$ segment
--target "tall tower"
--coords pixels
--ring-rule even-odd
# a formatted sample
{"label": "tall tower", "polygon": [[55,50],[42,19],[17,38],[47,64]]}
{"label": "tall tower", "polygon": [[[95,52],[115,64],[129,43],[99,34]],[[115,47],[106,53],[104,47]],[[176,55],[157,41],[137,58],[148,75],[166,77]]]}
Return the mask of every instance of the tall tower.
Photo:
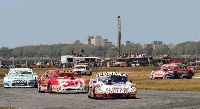
{"label": "tall tower", "polygon": [[117,43],[118,47],[118,54],[121,53],[121,20],[120,16],[117,17],[118,23],[118,45]]}

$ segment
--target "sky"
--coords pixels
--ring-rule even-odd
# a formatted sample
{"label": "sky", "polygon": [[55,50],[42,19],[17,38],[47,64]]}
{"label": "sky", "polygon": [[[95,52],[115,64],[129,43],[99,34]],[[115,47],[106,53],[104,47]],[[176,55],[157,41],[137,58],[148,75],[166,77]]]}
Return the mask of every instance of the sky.
{"label": "sky", "polygon": [[8,47],[13,48],[19,46],[31,45],[46,44],[54,44],[61,43],[68,44],[72,43],[76,40],[80,40],[82,42],[87,39],[88,36],[96,36],[101,35],[103,39],[107,39],[117,46],[117,33],[118,29],[117,22],[117,16],[121,16],[122,36],[121,42],[124,43],[127,41],[143,44],[147,44],[155,40],[158,41],[163,41],[163,43],[167,44],[171,43],[176,44],[188,41],[200,41],[200,16],[199,12],[200,8],[200,0],[0,0],[0,47]]}

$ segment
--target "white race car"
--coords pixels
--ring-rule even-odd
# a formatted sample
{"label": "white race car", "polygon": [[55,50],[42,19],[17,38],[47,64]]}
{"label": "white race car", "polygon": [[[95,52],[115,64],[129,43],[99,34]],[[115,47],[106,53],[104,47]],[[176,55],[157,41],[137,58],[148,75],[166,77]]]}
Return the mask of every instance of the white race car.
{"label": "white race car", "polygon": [[37,81],[38,75],[35,73],[34,73],[32,69],[28,68],[13,68],[9,69],[9,70],[7,74],[6,73],[3,81],[4,85],[4,88],[13,87],[37,87]]}
{"label": "white race car", "polygon": [[92,75],[92,71],[89,67],[88,65],[77,65],[73,68],[73,72],[74,71],[81,75],[81,74],[86,75],[90,75],[88,76]]}
{"label": "white race car", "polygon": [[96,78],[92,79],[90,79],[89,85],[89,89],[88,98],[136,98],[137,91],[136,84],[133,84],[131,80],[130,79],[129,81],[126,73],[118,72],[100,72],[102,73],[97,73]]}

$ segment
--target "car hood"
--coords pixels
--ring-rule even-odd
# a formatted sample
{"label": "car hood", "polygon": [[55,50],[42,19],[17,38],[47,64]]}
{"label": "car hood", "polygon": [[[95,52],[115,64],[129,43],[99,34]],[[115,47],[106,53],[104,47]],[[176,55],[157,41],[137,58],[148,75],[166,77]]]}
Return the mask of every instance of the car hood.
{"label": "car hood", "polygon": [[57,79],[51,80],[51,84],[54,85],[58,85],[62,87],[67,87],[72,86],[76,87],[76,85],[83,85],[84,84],[84,80],[79,78],[75,78],[77,79]]}
{"label": "car hood", "polygon": [[55,78],[50,80],[53,81],[57,81],[61,83],[66,83],[70,81],[85,81],[81,78],[76,77],[75,79],[67,78]]}
{"label": "car hood", "polygon": [[26,80],[35,79],[35,75],[33,74],[22,74],[24,75],[20,74],[15,74],[17,75],[8,75],[5,77],[4,78],[4,79],[11,80]]}
{"label": "car hood", "polygon": [[86,69],[73,69],[73,71],[84,71]]}

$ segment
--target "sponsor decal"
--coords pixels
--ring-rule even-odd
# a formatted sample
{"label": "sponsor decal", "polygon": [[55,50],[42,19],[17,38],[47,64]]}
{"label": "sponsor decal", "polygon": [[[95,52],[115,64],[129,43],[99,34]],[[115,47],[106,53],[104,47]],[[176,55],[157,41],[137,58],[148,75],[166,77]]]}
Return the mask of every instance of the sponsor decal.
{"label": "sponsor decal", "polygon": [[106,88],[106,92],[105,90],[106,94],[113,94],[117,93],[115,94],[120,93],[132,93],[137,91],[137,89],[135,87],[130,89],[129,91],[129,88],[122,88],[114,87],[112,88]]}
{"label": "sponsor decal", "polygon": [[107,90],[105,91],[110,90],[128,90],[129,88],[116,87],[111,88],[109,87],[105,89]]}
{"label": "sponsor decal", "polygon": [[102,91],[100,87],[101,86],[99,86],[95,88],[96,93],[97,92]]}
{"label": "sponsor decal", "polygon": [[75,74],[77,73],[71,70],[55,70],[50,73],[54,74],[65,73],[70,73]]}
{"label": "sponsor decal", "polygon": [[72,86],[76,85],[74,86],[79,85],[83,85],[83,82],[80,80],[71,80],[67,81],[60,81],[59,84],[60,85],[64,87]]}
{"label": "sponsor decal", "polygon": [[58,86],[52,86],[52,91],[59,91],[60,89],[60,87]]}
{"label": "sponsor decal", "polygon": [[127,74],[126,73],[118,72],[101,72],[103,73],[99,73],[96,75],[100,77],[101,76],[111,76],[109,75],[118,76],[126,76],[127,78]]}
{"label": "sponsor decal", "polygon": [[129,91],[125,90],[108,90],[107,89],[106,94],[108,94],[121,93],[131,93]]}
{"label": "sponsor decal", "polygon": [[27,81],[25,80],[13,80],[13,83],[27,83]]}
{"label": "sponsor decal", "polygon": [[135,87],[131,89],[130,92],[136,92],[137,90]]}

